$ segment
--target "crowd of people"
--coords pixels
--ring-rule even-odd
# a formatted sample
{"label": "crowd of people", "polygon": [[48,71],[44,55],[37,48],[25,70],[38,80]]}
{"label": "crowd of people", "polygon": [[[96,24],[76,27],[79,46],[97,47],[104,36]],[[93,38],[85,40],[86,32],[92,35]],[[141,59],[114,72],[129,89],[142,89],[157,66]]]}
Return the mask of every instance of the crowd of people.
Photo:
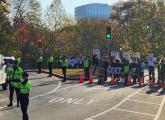
{"label": "crowd of people", "polygon": [[[76,69],[76,68],[80,69],[84,69],[85,79],[88,80],[89,80],[90,74],[90,69],[94,70],[91,72],[94,76],[96,74],[96,70],[98,70],[98,72],[97,72],[101,78],[102,77],[106,82],[108,76],[112,76],[113,75],[116,80],[122,79],[124,81],[124,85],[128,86],[127,85],[129,76],[131,76],[132,80],[132,84],[138,83],[136,82],[140,80],[142,81],[140,82],[144,82],[144,72],[145,68],[148,68],[149,78],[150,82],[157,82],[157,83],[162,85],[160,86],[164,86],[165,72],[164,58],[161,59],[160,62],[157,62],[157,59],[152,54],[148,57],[146,59],[142,59],[134,57],[130,58],[129,59],[125,58],[120,59],[119,57],[102,57],[99,59],[96,53],[92,56],[86,56],[81,54],[75,57],[73,57],[59,56],[57,60],[58,65],[62,70],[63,76],[64,74],[64,80],[61,82],[65,82],[66,80],[66,69],[72,68]],[[49,76],[52,76],[52,73],[53,57],[52,60],[48,60]],[[39,73],[41,72],[41,64],[42,58],[40,57],[37,62],[38,63]],[[155,69],[157,65],[158,67],[158,80],[156,81],[155,74]],[[50,59],[51,55],[47,58]]]}
{"label": "crowd of people", "polygon": [[[66,69],[72,68],[76,69],[76,68],[80,69],[84,69],[85,77],[86,80],[88,80],[90,76],[90,69],[93,69],[92,74],[95,75],[97,68],[101,77],[102,76],[104,79],[104,81],[106,81],[108,76],[110,76],[114,75],[114,78],[118,80],[119,79],[121,78],[124,79],[124,83],[126,86],[128,82],[128,78],[130,75],[133,81],[132,80],[132,84],[138,83],[136,82],[140,80],[143,82],[144,80],[144,72],[145,68],[148,68],[149,78],[150,81],[151,79],[153,83],[156,80],[155,75],[155,69],[157,65],[158,67],[158,75],[159,79],[156,81],[157,83],[161,83],[164,87],[165,70],[164,61],[165,61],[163,57],[160,61],[161,62],[157,62],[156,57],[152,56],[154,55],[152,54],[148,57],[146,59],[142,59],[133,57],[128,59],[127,58],[123,58],[121,59],[117,57],[103,57],[99,59],[96,53],[92,56],[87,56],[80,54],[79,56],[73,57],[59,56],[57,60],[58,65],[62,70],[63,76],[64,74],[64,78],[63,82],[67,81],[66,80]],[[54,61],[52,56],[49,56],[48,59],[49,76],[51,77],[52,75],[52,69],[53,61]],[[42,58],[41,55],[37,61],[38,67],[38,71],[40,74],[41,70]]]}
{"label": "crowd of people", "polygon": [[[129,77],[131,76],[132,80],[132,84],[136,84],[139,80],[144,83],[144,76],[145,68],[148,68],[149,78],[149,83],[157,83],[163,90],[165,87],[165,58],[162,57],[158,63],[157,60],[152,54],[144,60],[145,59],[135,58],[135,57],[127,59],[127,58],[112,57],[105,56],[100,58],[100,60],[96,53],[92,57],[83,55],[82,54],[76,57],[67,57],[63,55],[58,57],[57,62],[62,71],[64,78],[62,82],[66,82],[66,70],[69,68],[79,68],[84,69],[85,79],[85,80],[89,80],[90,78],[90,71],[92,67],[92,74],[94,75],[96,74],[96,70],[98,70],[97,74],[99,75],[99,79],[101,79],[105,82],[106,81],[108,76],[114,77],[114,79],[119,80],[122,78],[124,85],[127,86]],[[22,59],[18,58],[16,60],[12,62],[7,64],[6,70],[7,76],[7,80],[9,85],[10,95],[9,100],[10,98],[10,103],[8,104],[8,108],[9,107],[13,106],[13,95],[14,91],[16,92],[17,104],[18,108],[20,104],[23,115],[23,120],[28,120],[27,107],[28,109],[29,99],[29,92],[31,87],[31,83],[28,79],[28,73],[24,72],[24,71],[19,65]],[[49,55],[47,59],[47,65],[49,69],[49,76],[47,77],[52,77],[52,73],[53,65],[55,60],[54,60],[53,56]],[[43,62],[43,57],[41,56],[40,55],[36,61],[38,69],[38,72],[40,75]],[[155,78],[155,72],[156,66],[158,69],[158,79]]]}
{"label": "crowd of people", "polygon": [[[107,79],[107,75],[113,76],[117,81],[121,79],[126,87],[128,84],[129,77],[131,77],[132,81],[132,85],[138,83],[136,82],[140,82],[144,83],[144,77],[147,76],[149,76],[149,84],[152,85],[156,84],[160,86],[160,87],[164,89],[165,87],[165,58],[162,57],[159,61],[160,62],[157,62],[157,58],[152,54],[145,59],[136,58],[132,58],[128,59],[122,58],[122,60],[118,58],[113,58],[111,59],[107,58],[104,62],[103,66],[104,74],[104,78],[105,82]],[[158,76],[157,79],[155,76]],[[157,70],[156,72],[156,68],[158,68]],[[146,69],[146,73],[145,71]],[[148,70],[148,74],[147,72]],[[145,72],[145,75],[144,74]],[[156,74],[157,72],[157,75]]]}
{"label": "crowd of people", "polygon": [[[52,69],[55,68],[61,68],[62,70],[62,72],[64,76],[64,80],[61,82],[65,82],[66,80],[66,69],[84,69],[85,75],[87,80],[89,77],[89,70],[92,66],[94,67],[93,74],[93,76],[96,72],[97,67],[99,66],[99,62],[100,62],[98,58],[97,54],[94,54],[92,57],[88,56],[86,56],[81,54],[75,57],[70,57],[70,56],[68,57],[64,55],[61,55],[56,58],[56,60],[54,60],[53,56],[49,55],[47,59],[47,64],[49,71],[49,77],[53,76],[52,75]],[[43,57],[41,56],[40,55],[36,61],[38,69],[38,73],[41,73],[41,69],[43,65]],[[56,64],[56,65],[54,68],[54,64]]]}

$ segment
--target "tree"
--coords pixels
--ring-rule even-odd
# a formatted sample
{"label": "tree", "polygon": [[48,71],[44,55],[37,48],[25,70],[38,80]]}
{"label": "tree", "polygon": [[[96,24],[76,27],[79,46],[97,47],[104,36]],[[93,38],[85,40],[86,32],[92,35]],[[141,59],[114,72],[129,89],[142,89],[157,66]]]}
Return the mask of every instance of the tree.
{"label": "tree", "polygon": [[52,50],[54,49],[54,45],[57,45],[58,41],[59,41],[63,38],[59,38],[58,36],[60,29],[64,27],[69,19],[68,18],[63,7],[61,3],[61,0],[53,0],[51,4],[47,9],[44,20],[45,25],[44,27],[46,31],[44,31],[45,35],[44,33],[44,38],[45,42],[44,40],[45,51],[53,52]]}
{"label": "tree", "polygon": [[105,30],[106,23],[105,21],[97,20],[82,20],[77,23],[76,28],[75,28],[77,32],[80,36],[81,41],[79,47],[80,47],[80,51],[81,51],[86,54],[92,54],[92,50],[95,48],[99,48],[103,51],[101,52],[104,53],[106,52],[106,42],[104,34]]}
{"label": "tree", "polygon": [[14,0],[10,1],[10,9],[11,7],[10,13],[10,17],[12,21],[11,22],[13,23],[13,27],[16,28],[17,24],[23,22],[25,22],[25,19],[28,8],[28,4],[29,0]]}
{"label": "tree", "polygon": [[[157,48],[155,47],[158,47],[158,36],[162,36],[163,30],[162,22],[159,22],[163,20],[162,15],[164,11],[164,2],[161,2],[161,6],[162,5],[160,8],[160,1],[156,2],[139,0],[137,0],[132,2],[127,2],[121,7],[117,9],[116,10],[114,15],[112,15],[112,19],[118,20],[119,22],[120,28],[122,29],[122,33],[116,35],[121,36],[120,42],[121,41],[125,41],[120,43],[120,45],[124,50],[134,52],[140,52],[142,56],[145,56],[150,53],[153,53],[158,55],[156,51]],[[160,15],[161,13],[161,17]]]}
{"label": "tree", "polygon": [[12,28],[8,17],[9,9],[9,2],[6,0],[2,0],[4,1],[0,1],[0,52],[1,54],[5,54],[10,55],[16,53],[14,52],[17,48],[18,47],[13,47],[11,44],[11,43],[14,44],[13,39],[13,32],[11,28]]}
{"label": "tree", "polygon": [[33,28],[39,28],[41,26],[42,22],[41,17],[42,19],[42,11],[40,3],[38,0],[29,0],[28,10],[26,11],[28,11],[26,16],[27,20],[26,22],[32,25]]}
{"label": "tree", "polygon": [[64,9],[61,3],[61,0],[53,0],[51,4],[47,9],[46,16],[45,15],[45,19],[47,22],[47,26],[53,31],[57,30],[59,28],[63,27],[65,22],[64,23],[66,16],[66,14]]}

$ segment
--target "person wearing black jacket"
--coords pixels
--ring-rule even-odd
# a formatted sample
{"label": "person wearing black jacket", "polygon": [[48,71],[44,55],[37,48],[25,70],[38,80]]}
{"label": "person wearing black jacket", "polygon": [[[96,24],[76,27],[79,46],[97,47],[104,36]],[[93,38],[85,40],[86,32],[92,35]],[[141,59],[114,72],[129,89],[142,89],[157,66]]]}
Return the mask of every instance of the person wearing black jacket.
{"label": "person wearing black jacket", "polygon": [[135,57],[133,60],[133,63],[131,63],[129,68],[131,73],[131,75],[133,79],[133,84],[135,84],[138,77],[139,66],[138,63],[137,64]]}
{"label": "person wearing black jacket", "polygon": [[97,54],[94,54],[92,58],[92,63],[94,68],[93,72],[93,76],[95,74],[96,70],[96,69],[98,66],[99,62]]}
{"label": "person wearing black jacket", "polygon": [[104,81],[107,81],[107,70],[109,66],[108,58],[104,58],[106,59],[103,61],[104,75]]}

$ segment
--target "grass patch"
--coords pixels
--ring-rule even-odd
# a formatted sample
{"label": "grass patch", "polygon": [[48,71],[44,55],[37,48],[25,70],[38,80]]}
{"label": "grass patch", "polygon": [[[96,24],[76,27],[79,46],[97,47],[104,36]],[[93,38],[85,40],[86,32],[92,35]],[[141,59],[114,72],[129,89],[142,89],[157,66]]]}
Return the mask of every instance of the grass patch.
{"label": "grass patch", "polygon": [[[84,73],[84,70],[82,69],[67,69],[67,75],[76,76],[74,75],[79,75]],[[60,74],[62,74],[62,70],[60,69],[53,69],[53,73]]]}

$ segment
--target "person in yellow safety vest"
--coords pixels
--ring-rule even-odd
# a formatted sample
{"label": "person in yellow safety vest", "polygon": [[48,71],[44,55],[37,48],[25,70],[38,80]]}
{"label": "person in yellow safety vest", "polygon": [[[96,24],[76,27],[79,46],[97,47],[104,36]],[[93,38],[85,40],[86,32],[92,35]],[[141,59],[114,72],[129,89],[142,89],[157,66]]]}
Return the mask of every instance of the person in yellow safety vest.
{"label": "person in yellow safety vest", "polygon": [[21,62],[21,58],[19,57],[17,57],[16,60],[18,63],[19,65]]}
{"label": "person in yellow safety vest", "polygon": [[83,63],[85,76],[85,80],[89,80],[90,75],[89,70],[91,66],[91,62],[89,58],[87,57],[85,57]]}
{"label": "person in yellow safety vest", "polygon": [[21,109],[23,116],[23,120],[29,120],[27,111],[29,103],[29,93],[30,89],[32,86],[32,85],[28,78],[29,74],[25,72],[23,72],[22,77],[23,77],[23,81],[20,82],[20,101]]}
{"label": "person in yellow safety vest", "polygon": [[52,77],[52,69],[54,58],[51,56],[49,56],[47,61],[48,63],[49,75],[48,77]]}
{"label": "person in yellow safety vest", "polygon": [[22,68],[19,67],[17,61],[14,61],[13,63],[13,67],[10,71],[9,75],[10,79],[9,85],[10,93],[10,97],[9,95],[10,103],[6,106],[10,107],[13,106],[13,95],[15,89],[17,101],[17,107],[19,107],[19,101],[20,103],[19,94],[20,93],[19,82],[20,82],[22,78],[22,74],[23,72]]}
{"label": "person in yellow safety vest", "polygon": [[63,56],[60,55],[59,58],[59,63],[61,66],[62,62]]}
{"label": "person in yellow safety vest", "polygon": [[68,66],[68,61],[66,57],[64,55],[62,58],[61,65],[62,71],[64,78],[62,82],[66,82],[66,70]]}
{"label": "person in yellow safety vest", "polygon": [[[12,79],[12,75],[13,65],[13,61],[12,61],[8,63],[5,70],[6,76],[6,83],[10,83],[10,82]],[[10,84],[8,85],[10,86]],[[9,88],[10,91],[10,87]]]}
{"label": "person in yellow safety vest", "polygon": [[124,63],[124,67],[123,65],[124,69],[123,67],[124,79],[124,85],[127,86],[128,76],[130,72],[129,67],[129,60],[125,60]]}
{"label": "person in yellow safety vest", "polygon": [[43,63],[43,57],[41,55],[37,60],[36,64],[37,63],[38,70],[38,74],[42,73],[41,72],[41,68]]}

